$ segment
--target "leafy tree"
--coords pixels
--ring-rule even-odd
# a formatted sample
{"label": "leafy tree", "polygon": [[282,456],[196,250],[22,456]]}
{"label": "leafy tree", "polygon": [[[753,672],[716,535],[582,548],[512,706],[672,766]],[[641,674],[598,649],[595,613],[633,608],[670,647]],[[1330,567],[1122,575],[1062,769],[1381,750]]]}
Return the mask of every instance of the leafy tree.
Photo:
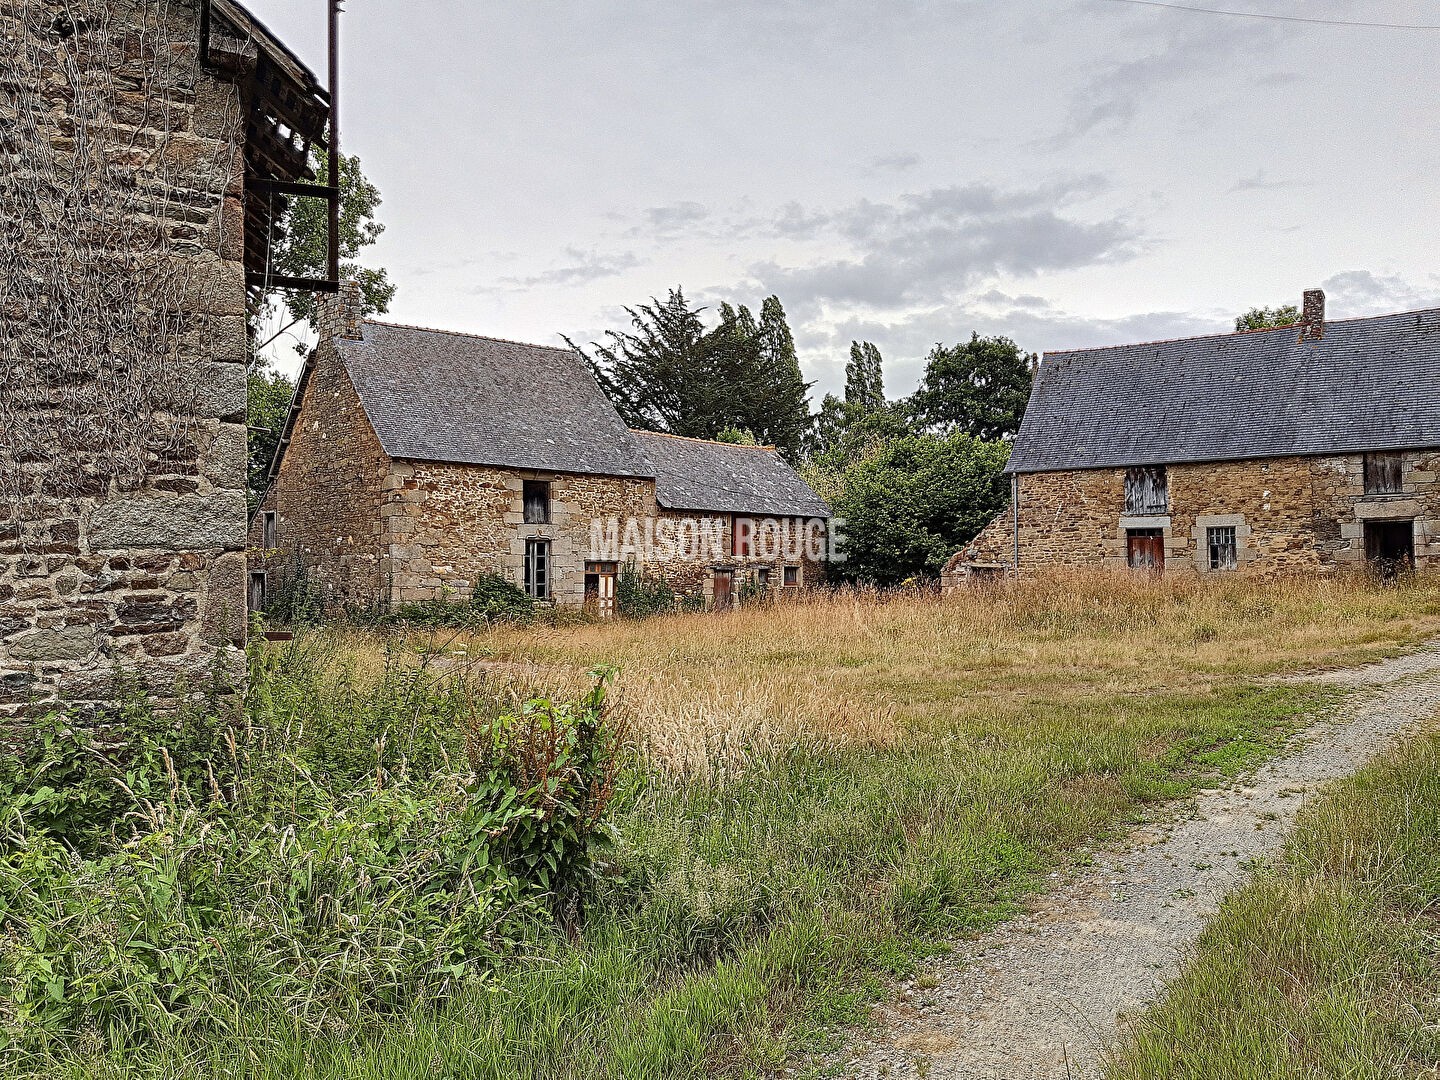
{"label": "leafy tree", "polygon": [[942,432],[958,432],[989,440],[1012,437],[1018,431],[1028,400],[1038,356],[1024,353],[1007,337],[984,337],[972,332],[971,341],[948,347],[937,344],[929,355],[920,387],[908,403],[920,425]]}
{"label": "leafy tree", "polygon": [[248,449],[248,499],[253,510],[263,493],[269,468],[279,442],[294,392],[294,384],[281,373],[268,367],[248,372],[247,424],[249,428]]}
{"label": "leafy tree", "polygon": [[852,341],[850,359],[846,369],[845,403],[854,406],[862,412],[867,412],[884,407],[886,402],[883,386],[883,361],[878,348],[871,342]]}
{"label": "leafy tree", "polygon": [[[397,289],[384,269],[363,267],[356,262],[363,249],[374,244],[385,229],[374,217],[382,201],[378,189],[363,174],[359,157],[340,155],[341,208],[339,226],[341,279],[359,282],[364,315],[386,313]],[[271,268],[277,276],[322,277],[328,272],[328,206],[324,200],[296,197],[290,201],[271,250]],[[280,290],[278,307],[283,309],[280,328],[263,341],[259,339],[258,325],[254,326],[255,356],[259,358],[262,350],[304,322],[313,325],[318,298],[316,293],[298,290]],[[319,184],[329,183],[327,155],[316,151],[311,159]],[[254,315],[266,316],[277,304],[271,296]]]}
{"label": "leafy tree", "polygon": [[632,329],[607,332],[608,343],[593,345],[593,357],[578,348],[625,422],[633,427],[715,440],[728,432],[745,432],[752,438],[780,448],[788,457],[798,457],[809,414],[806,385],[802,378],[783,307],[775,296],[764,301],[759,322],[746,306],[719,305],[717,326],[707,329],[701,317],[705,309],[692,307],[679,288],[670,291],[666,300],[626,309]]}
{"label": "leafy tree", "polygon": [[890,587],[912,577],[936,578],[948,558],[977,535],[1007,503],[1008,490],[1003,471],[1010,449],[1005,443],[981,440],[959,431],[945,435],[923,432],[905,434],[873,443],[865,454],[852,458],[836,451],[806,464],[805,477],[831,504],[837,519],[843,519],[846,561],[836,564],[835,572],[844,579]]}
{"label": "leafy tree", "polygon": [[1274,307],[1255,307],[1236,318],[1234,329],[1238,332],[1288,327],[1299,323],[1300,311],[1294,304]]}

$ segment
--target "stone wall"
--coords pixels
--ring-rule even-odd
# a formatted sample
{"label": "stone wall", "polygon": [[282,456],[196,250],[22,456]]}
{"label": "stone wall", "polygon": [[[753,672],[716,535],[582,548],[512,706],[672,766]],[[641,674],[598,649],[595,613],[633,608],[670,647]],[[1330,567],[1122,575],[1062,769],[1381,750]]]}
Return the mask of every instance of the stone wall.
{"label": "stone wall", "polygon": [[142,671],[161,692],[178,679],[204,686],[217,666],[235,680],[243,674],[245,496],[245,325],[240,94],[198,67],[196,7],[125,0],[0,0],[0,300],[0,671],[0,716],[47,712],[60,697],[90,703],[109,697],[116,667]]}
{"label": "stone wall", "polygon": [[[1131,527],[1162,530],[1166,572],[1210,574],[1207,537],[1210,527],[1235,527],[1238,572],[1267,574],[1288,571],[1323,571],[1365,563],[1365,521],[1414,520],[1416,563],[1421,566],[1440,563],[1440,451],[1407,451],[1402,458],[1402,492],[1392,495],[1365,495],[1363,455],[1292,457],[1231,462],[1172,465],[1167,469],[1169,509],[1164,515],[1131,518],[1124,513],[1124,469],[1104,469],[1025,475],[1020,480],[1020,563],[1022,571],[1050,567],[1126,567],[1126,533]],[[1008,509],[947,565],[946,586],[960,585],[968,565],[993,561],[1014,566],[1012,520]]]}

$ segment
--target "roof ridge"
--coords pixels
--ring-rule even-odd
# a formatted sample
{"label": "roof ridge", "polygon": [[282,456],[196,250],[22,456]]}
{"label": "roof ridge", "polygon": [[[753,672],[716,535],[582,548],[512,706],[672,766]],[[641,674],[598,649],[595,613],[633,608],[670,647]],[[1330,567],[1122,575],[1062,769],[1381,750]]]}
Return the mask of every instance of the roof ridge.
{"label": "roof ridge", "polygon": [[557,346],[534,343],[477,333],[451,330],[370,318],[364,318],[362,322],[387,327],[448,335],[472,339],[510,344],[561,352],[570,352],[570,350]]}
{"label": "roof ridge", "polygon": [[[1297,322],[1281,326],[1250,329],[1245,330],[1128,342],[1115,344],[1048,350],[1044,352],[1043,356],[1097,352],[1189,341],[1202,341],[1267,333],[1296,329],[1301,325]],[[1325,325],[1359,322],[1440,312],[1440,307],[1428,307],[1340,319],[1325,319]]]}
{"label": "roof ridge", "polygon": [[721,440],[677,435],[672,433],[633,428],[628,428],[633,433],[643,435],[657,436],[672,439],[697,442],[713,445],[775,451],[777,447],[771,444],[745,443],[734,443]]}

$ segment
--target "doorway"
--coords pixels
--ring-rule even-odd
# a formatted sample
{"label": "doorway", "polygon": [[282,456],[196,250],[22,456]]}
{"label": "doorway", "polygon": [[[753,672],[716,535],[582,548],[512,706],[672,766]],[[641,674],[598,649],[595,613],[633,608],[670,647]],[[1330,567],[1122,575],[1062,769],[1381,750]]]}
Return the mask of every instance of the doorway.
{"label": "doorway", "polygon": [[717,569],[714,571],[712,596],[713,600],[713,610],[718,611],[730,611],[733,605],[733,571],[729,569]]}
{"label": "doorway", "polygon": [[1131,569],[1160,573],[1164,566],[1164,529],[1148,528],[1127,529],[1127,561]]}
{"label": "doorway", "polygon": [[584,591],[586,607],[591,607],[602,618],[612,618],[616,613],[616,595],[617,565],[612,562],[587,562],[585,568]]}
{"label": "doorway", "polygon": [[1365,521],[1364,528],[1366,557],[1372,567],[1385,579],[1393,579],[1399,572],[1414,568],[1414,520],[1387,520],[1383,521]]}

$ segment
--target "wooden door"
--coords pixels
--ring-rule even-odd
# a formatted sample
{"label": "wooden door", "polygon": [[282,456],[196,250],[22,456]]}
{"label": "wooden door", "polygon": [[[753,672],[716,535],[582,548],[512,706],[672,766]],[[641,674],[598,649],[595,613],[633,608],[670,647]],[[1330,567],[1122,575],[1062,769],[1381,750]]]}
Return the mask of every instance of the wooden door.
{"label": "wooden door", "polygon": [[612,618],[616,613],[616,594],[617,572],[616,564],[608,562],[592,562],[586,564],[585,585],[585,601],[601,618]]}
{"label": "wooden door", "polygon": [[1164,565],[1164,535],[1162,529],[1129,529],[1127,533],[1127,557],[1129,566],[1133,569],[1157,573],[1162,572]]}
{"label": "wooden door", "polygon": [[714,571],[713,586],[713,608],[717,611],[729,611],[733,605],[733,572],[728,569],[718,569]]}

